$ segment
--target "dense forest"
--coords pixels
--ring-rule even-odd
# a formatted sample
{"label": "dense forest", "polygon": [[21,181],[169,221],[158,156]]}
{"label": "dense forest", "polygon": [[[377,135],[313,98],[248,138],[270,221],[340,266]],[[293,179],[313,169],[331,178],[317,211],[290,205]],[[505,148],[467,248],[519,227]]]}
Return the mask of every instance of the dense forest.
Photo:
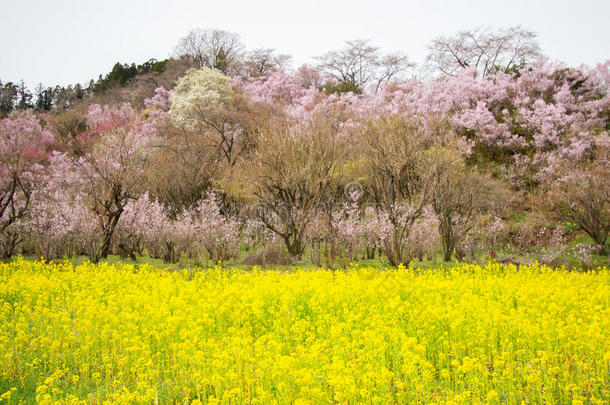
{"label": "dense forest", "polygon": [[431,41],[425,65],[417,66],[403,53],[387,53],[367,40],[347,41],[343,48],[314,57],[313,63],[293,68],[290,57],[269,49],[247,50],[237,34],[213,29],[194,29],[178,43],[171,58],[128,64],[116,63],[110,72],[86,84],[29,89],[22,83],[0,81],[0,255],[6,259],[18,254],[55,259],[84,255],[96,262],[112,253],[135,260],[141,256],[196,263],[223,262],[270,265],[308,261],[317,265],[338,266],[361,260],[378,260],[391,266],[416,260],[533,262],[590,267],[608,263],[610,222],[610,60],[593,67],[569,67],[545,58],[533,33],[519,26],[497,30],[473,29]]}

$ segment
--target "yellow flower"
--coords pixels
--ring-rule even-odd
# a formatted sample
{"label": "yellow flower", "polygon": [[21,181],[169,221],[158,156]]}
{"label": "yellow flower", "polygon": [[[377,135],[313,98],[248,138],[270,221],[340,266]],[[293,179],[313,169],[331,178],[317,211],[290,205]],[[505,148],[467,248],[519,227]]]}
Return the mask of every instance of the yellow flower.
{"label": "yellow flower", "polygon": [[[384,270],[357,265],[345,271],[294,269],[290,271],[224,269],[219,265],[198,272],[171,272],[147,266],[35,262],[20,259],[0,264],[0,374],[28,376],[36,387],[36,400],[40,403],[262,403],[498,403],[507,398],[540,398],[544,402],[580,401],[583,390],[593,393],[591,403],[603,403],[610,344],[609,271],[605,268],[586,273],[550,269],[537,263],[519,268],[493,263],[483,266],[461,264],[447,271],[419,270],[412,264]],[[0,395],[0,401],[18,403],[30,399],[14,387]]]}

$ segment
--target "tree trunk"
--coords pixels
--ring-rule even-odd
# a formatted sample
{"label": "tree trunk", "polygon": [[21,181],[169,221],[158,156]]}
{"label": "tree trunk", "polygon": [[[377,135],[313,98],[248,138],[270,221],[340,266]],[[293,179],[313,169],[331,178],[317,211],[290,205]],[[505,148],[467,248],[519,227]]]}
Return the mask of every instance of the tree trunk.
{"label": "tree trunk", "polygon": [[174,243],[170,241],[166,241],[165,244],[165,250],[166,250],[163,256],[164,262],[167,263],[172,263],[176,262],[175,257]]}
{"label": "tree trunk", "polygon": [[444,254],[443,259],[446,263],[447,262],[451,261],[451,251],[447,250],[444,250]]}
{"label": "tree trunk", "polygon": [[104,230],[104,236],[100,254],[100,258],[106,258],[108,257],[111,245],[111,239],[119,219],[122,213],[122,209],[110,215],[108,223]]}
{"label": "tree trunk", "polygon": [[442,218],[439,224],[439,232],[441,239],[443,251],[443,261],[451,261],[451,257],[453,253],[456,246],[456,241],[453,235],[453,231],[452,227],[450,223],[450,219]]}
{"label": "tree trunk", "polygon": [[451,261],[452,255],[454,252],[455,246],[455,242],[451,237],[446,234],[445,235],[441,235],[443,251],[443,260],[447,262]]}
{"label": "tree trunk", "polygon": [[285,238],[284,238],[287,250],[290,255],[293,259],[300,259],[304,249],[301,239],[298,235],[291,235]]}
{"label": "tree trunk", "polygon": [[18,233],[10,232],[4,232],[6,233],[2,237],[1,252],[0,252],[2,260],[7,260],[11,258],[15,253],[17,246],[19,242],[19,237]]}

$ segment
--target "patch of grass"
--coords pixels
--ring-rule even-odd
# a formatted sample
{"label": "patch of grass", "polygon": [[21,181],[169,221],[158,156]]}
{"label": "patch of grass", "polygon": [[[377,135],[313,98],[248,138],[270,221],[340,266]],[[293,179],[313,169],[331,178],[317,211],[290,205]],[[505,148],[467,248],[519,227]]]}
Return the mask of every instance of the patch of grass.
{"label": "patch of grass", "polygon": [[15,401],[14,402],[9,399],[8,402],[0,401],[1,404],[20,403],[31,404],[36,403],[35,396],[36,398],[36,388],[38,383],[35,378],[11,379],[3,378],[0,374],[0,395],[4,394],[12,389],[16,389],[11,393],[11,398],[18,398],[19,402]]}

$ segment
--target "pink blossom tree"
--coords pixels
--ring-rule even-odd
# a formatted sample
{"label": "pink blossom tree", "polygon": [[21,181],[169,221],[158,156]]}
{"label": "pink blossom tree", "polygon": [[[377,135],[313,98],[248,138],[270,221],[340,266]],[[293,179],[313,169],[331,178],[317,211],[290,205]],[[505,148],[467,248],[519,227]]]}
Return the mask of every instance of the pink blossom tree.
{"label": "pink blossom tree", "polygon": [[32,195],[32,206],[26,222],[29,238],[34,241],[36,254],[51,260],[66,255],[71,256],[86,247],[89,231],[85,228],[92,228],[95,224],[95,218],[92,212],[85,207],[80,191],[83,182],[78,176],[74,168],[73,161],[65,154],[58,152],[53,152],[49,158],[49,164],[41,175],[41,187],[37,188]]}
{"label": "pink blossom tree", "polygon": [[150,200],[148,193],[144,193],[136,200],[129,200],[125,206],[124,210],[117,223],[115,231],[113,235],[114,244],[120,256],[124,258],[128,257],[135,261],[138,255],[143,255],[146,244],[147,235],[151,230],[159,227],[165,218],[158,218],[155,214],[155,202]]}
{"label": "pink blossom tree", "polygon": [[118,222],[128,202],[135,199],[141,194],[144,181],[144,167],[147,161],[148,147],[148,140],[142,133],[142,123],[133,109],[127,104],[120,107],[112,107],[95,105],[91,106],[88,116],[88,122],[95,141],[87,152],[74,161],[79,176],[84,180],[83,188],[84,194],[91,209],[97,216],[102,242],[99,250],[94,253],[91,258],[94,262],[110,253],[112,237]]}
{"label": "pink blossom tree", "polygon": [[53,138],[52,134],[47,130],[43,129],[34,115],[26,113],[22,113],[12,117],[0,120],[0,255],[5,258],[14,254],[16,247],[23,240],[23,235],[20,230],[21,222],[29,212],[31,204],[32,196],[41,185],[40,177],[48,156],[48,150]]}
{"label": "pink blossom tree", "polygon": [[542,182],[547,173],[555,171],[565,160],[585,160],[589,157],[598,137],[605,132],[609,126],[610,97],[607,80],[610,63],[599,64],[595,69],[584,68],[574,69],[544,60],[540,60],[523,68],[515,75],[500,72],[477,79],[473,69],[462,69],[454,76],[425,83],[412,81],[407,83],[387,86],[369,102],[380,112],[396,115],[409,115],[424,116],[431,113],[448,120],[454,132],[472,143],[472,153],[471,160],[494,163],[503,166],[505,177],[517,188],[536,186]]}
{"label": "pink blossom tree", "polygon": [[189,245],[194,245],[195,249],[203,248],[211,260],[225,260],[237,256],[240,237],[238,220],[221,213],[221,200],[215,193],[210,193],[193,208],[183,213],[179,220],[183,222],[182,226],[187,230],[185,237],[188,237]]}

